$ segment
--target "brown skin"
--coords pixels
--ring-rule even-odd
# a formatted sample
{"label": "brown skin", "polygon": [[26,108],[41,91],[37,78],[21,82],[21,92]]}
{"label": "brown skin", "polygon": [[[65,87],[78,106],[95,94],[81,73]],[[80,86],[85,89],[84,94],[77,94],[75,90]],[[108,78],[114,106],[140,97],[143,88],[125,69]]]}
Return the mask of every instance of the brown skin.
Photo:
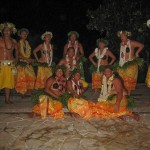
{"label": "brown skin", "polygon": [[[113,86],[111,94],[117,94],[116,104],[115,102],[114,107],[114,111],[116,114],[119,110],[121,101],[123,97],[123,93],[126,94],[125,89],[124,89],[122,84],[120,80],[118,78],[114,78],[113,82]],[[113,74],[113,71],[111,69],[107,68],[106,70],[105,68],[104,74],[108,80]],[[133,113],[129,115],[131,116],[129,117],[131,117],[136,120],[139,121],[140,119],[141,118],[137,115]]]}
{"label": "brown skin", "polygon": [[[79,95],[73,90],[72,85],[72,83],[69,79],[67,82],[67,88],[68,92],[72,93],[74,96],[80,98],[82,95],[87,89],[87,87],[82,89],[81,94]],[[78,81],[81,81],[81,75],[79,73],[75,73],[72,78],[71,80],[73,80],[77,85]]]}
{"label": "brown skin", "polygon": [[[103,60],[102,58],[100,65],[112,65],[116,59],[116,57],[112,54],[113,53],[109,50],[108,49],[106,53],[107,59]],[[95,62],[93,58],[95,57],[95,51],[93,51],[93,52],[89,57],[89,59],[94,66],[97,67],[98,66],[98,62]],[[100,49],[100,53],[101,55],[106,45],[102,42],[100,42],[98,46],[98,48]],[[111,61],[112,62],[108,63],[108,57],[112,58],[111,59]]]}
{"label": "brown skin", "polygon": [[[57,99],[58,101],[58,99],[61,94],[57,89],[53,89],[52,85],[53,87],[53,85],[56,81],[56,79],[52,77],[51,77],[46,81],[45,92],[47,93],[51,96]],[[56,76],[59,78],[61,78],[63,75],[63,71],[60,69],[59,68],[56,72]]]}
{"label": "brown skin", "polygon": [[[43,54],[44,50],[45,52],[44,48],[44,44],[40,44],[37,48],[34,49],[33,53],[37,61],[41,63],[45,63],[46,61],[46,54]],[[50,43],[52,38],[51,35],[46,35],[44,39],[44,43],[45,42],[47,46],[49,46]],[[40,50],[41,56],[41,58],[38,58],[37,54]],[[48,47],[48,51],[49,54],[50,52],[50,47]],[[53,47],[52,48],[53,50]]]}
{"label": "brown skin", "polygon": [[[3,33],[3,37],[0,37],[0,60],[13,60],[16,64],[18,61],[18,46],[16,40],[11,38],[12,31],[8,28],[6,28],[8,27],[4,28]],[[10,101],[10,90],[9,88],[5,88],[5,103],[8,104],[12,103],[14,102]],[[15,50],[15,57],[14,59],[13,53]],[[6,44],[7,50],[5,47],[5,42]]]}
{"label": "brown skin", "polygon": [[[75,54],[74,49],[73,48],[69,48],[67,52],[69,60],[69,63],[72,67],[73,65],[73,58]],[[59,63],[58,62],[57,66],[63,66],[68,67],[66,66],[67,64],[66,58],[62,58],[64,59],[61,59]],[[68,79],[69,75],[69,70],[66,70],[66,76]],[[79,70],[79,65],[78,61],[76,65],[77,67]],[[77,59],[76,60],[77,62]]]}
{"label": "brown skin", "polygon": [[[31,63],[34,62],[34,59],[29,58],[25,58],[20,52],[20,45],[18,42],[19,55],[19,60],[25,62]],[[22,42],[26,41],[28,34],[24,31],[22,32],[21,32],[20,36],[20,40],[24,41]]]}
{"label": "brown skin", "polygon": [[[139,56],[139,54],[144,47],[145,46],[141,43],[136,41],[132,41],[131,39],[131,59],[138,58]],[[120,36],[121,41],[125,43],[126,45],[128,38],[123,32]],[[127,60],[129,57],[129,53],[127,53],[125,57]],[[136,52],[135,54],[135,48],[138,48]]]}
{"label": "brown skin", "polygon": [[[84,52],[83,47],[81,43],[79,43],[79,47],[76,57],[79,58],[83,56],[84,56]],[[72,46],[73,47],[75,43],[75,42],[77,39],[76,35],[75,34],[71,34],[69,38],[70,42],[71,40]],[[68,42],[66,45],[65,43],[63,55],[65,57],[67,53],[68,46]]]}

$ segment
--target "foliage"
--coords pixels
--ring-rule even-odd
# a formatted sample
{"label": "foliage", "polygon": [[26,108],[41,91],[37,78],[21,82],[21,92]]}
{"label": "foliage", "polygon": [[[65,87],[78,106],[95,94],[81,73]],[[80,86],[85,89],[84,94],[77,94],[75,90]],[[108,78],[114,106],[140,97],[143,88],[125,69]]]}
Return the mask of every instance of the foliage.
{"label": "foliage", "polygon": [[35,105],[39,103],[39,96],[42,95],[46,94],[44,91],[44,89],[37,89],[39,90],[35,90],[33,93],[31,98]]}
{"label": "foliage", "polygon": [[67,92],[65,93],[60,96],[59,97],[59,101],[62,103],[63,107],[68,107],[68,101],[70,97],[73,97],[73,94]]}
{"label": "foliage", "polygon": [[[126,95],[127,102],[128,102],[127,106],[128,108],[132,108],[136,106],[135,105],[134,98],[132,96]],[[115,96],[116,98],[116,94],[114,94],[110,95],[107,99],[107,101],[111,101],[114,100]]]}
{"label": "foliage", "polygon": [[145,44],[146,49],[148,44],[150,47],[150,39],[149,37],[150,31],[146,25],[147,20],[150,19],[150,10],[148,6],[144,3],[145,2],[140,0],[136,1],[132,1],[126,0],[120,2],[120,0],[116,0],[114,1],[110,0],[106,0],[95,10],[88,10],[87,15],[89,22],[87,26],[88,30],[95,30],[99,32],[100,34],[100,38],[104,38],[103,37],[107,38],[110,44],[111,49],[115,51],[113,52],[115,53],[117,49],[119,52],[119,39],[116,34],[117,34],[117,31],[121,30],[125,30],[130,31],[132,35],[131,39],[133,39],[141,42]]}
{"label": "foliage", "polygon": [[17,66],[26,67],[28,64],[29,63],[25,62],[20,61],[15,65]]}

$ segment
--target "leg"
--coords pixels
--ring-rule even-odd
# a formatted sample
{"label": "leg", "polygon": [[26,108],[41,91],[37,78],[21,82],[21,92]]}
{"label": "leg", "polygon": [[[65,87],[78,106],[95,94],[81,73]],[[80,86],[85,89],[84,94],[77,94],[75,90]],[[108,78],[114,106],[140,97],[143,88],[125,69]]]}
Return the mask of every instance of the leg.
{"label": "leg", "polygon": [[14,102],[10,101],[10,89],[9,88],[5,88],[5,103],[7,104],[12,103]]}

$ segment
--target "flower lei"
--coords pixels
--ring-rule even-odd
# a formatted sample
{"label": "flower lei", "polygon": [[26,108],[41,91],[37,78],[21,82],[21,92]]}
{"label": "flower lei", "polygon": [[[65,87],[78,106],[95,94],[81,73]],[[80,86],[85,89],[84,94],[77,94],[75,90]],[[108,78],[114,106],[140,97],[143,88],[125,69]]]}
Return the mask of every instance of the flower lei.
{"label": "flower lei", "polygon": [[20,51],[21,53],[24,58],[30,58],[31,54],[31,48],[28,41],[24,41],[23,43],[23,40],[21,40],[19,41],[20,47]]}
{"label": "flower lei", "polygon": [[100,67],[101,60],[104,56],[106,53],[108,49],[106,46],[106,49],[105,47],[103,51],[101,55],[100,53],[100,49],[96,48],[95,51],[95,55],[98,60],[97,73],[99,71],[99,67]]}
{"label": "flower lei", "polygon": [[81,82],[79,81],[78,80],[77,84],[72,80],[71,79],[72,85],[72,87],[75,92],[76,90],[76,92],[79,96],[81,92]]}
{"label": "flower lei", "polygon": [[73,58],[73,66],[71,66],[69,62],[69,58],[67,54],[66,57],[67,64],[66,65],[69,70],[72,71],[76,68],[76,61],[74,56]]}
{"label": "flower lei", "polygon": [[[131,44],[129,38],[126,45],[123,41],[121,44],[120,51],[120,55],[119,66],[121,66],[122,67],[126,62],[131,61]],[[126,50],[128,47],[130,51],[129,52],[129,57],[126,61],[125,55],[126,57]],[[123,53],[123,58],[122,56]]]}
{"label": "flower lei", "polygon": [[75,41],[74,45],[72,46],[71,40],[70,42],[69,40],[68,47],[68,48],[73,47],[74,47],[75,51],[75,56],[74,56],[75,58],[79,47],[79,45],[78,41]]}
{"label": "flower lei", "polygon": [[100,95],[98,99],[98,101],[106,101],[108,97],[111,93],[111,91],[113,83],[114,75],[113,75],[107,80],[106,76],[104,75],[103,74],[102,83],[102,87]]}
{"label": "flower lei", "polygon": [[53,52],[51,44],[49,44],[50,50],[50,54],[48,56],[48,48],[45,42],[44,43],[44,49],[46,52],[46,61],[49,67],[50,65],[51,67],[53,55]]}

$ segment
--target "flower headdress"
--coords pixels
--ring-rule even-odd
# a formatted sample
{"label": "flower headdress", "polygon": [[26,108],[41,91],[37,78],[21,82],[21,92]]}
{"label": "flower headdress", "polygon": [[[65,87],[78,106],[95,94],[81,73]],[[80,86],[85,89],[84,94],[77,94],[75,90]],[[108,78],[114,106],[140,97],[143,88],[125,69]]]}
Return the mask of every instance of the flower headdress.
{"label": "flower headdress", "polygon": [[128,37],[131,36],[131,32],[127,31],[121,31],[123,30],[117,32],[117,36],[120,37],[122,35],[120,34],[124,34]]}
{"label": "flower headdress", "polygon": [[77,38],[79,38],[79,33],[75,31],[71,31],[67,34],[69,38],[70,36],[71,35],[73,34],[76,35]]}
{"label": "flower headdress", "polygon": [[50,35],[52,39],[53,35],[52,32],[46,31],[46,32],[42,34],[41,38],[43,41],[46,35]]}
{"label": "flower headdress", "polygon": [[26,28],[20,28],[22,29],[18,30],[17,34],[19,35],[17,36],[20,36],[22,32],[26,32],[28,36],[29,32],[30,31]]}
{"label": "flower headdress", "polygon": [[2,33],[4,29],[5,28],[9,28],[12,32],[14,35],[17,31],[17,30],[14,24],[9,22],[4,22],[6,23],[1,23],[0,26],[0,32]]}
{"label": "flower headdress", "polygon": [[96,40],[96,42],[97,46],[98,46],[100,42],[104,43],[107,47],[109,43],[108,42],[108,41],[102,38],[100,40],[100,38]]}
{"label": "flower headdress", "polygon": [[150,18],[148,21],[147,19],[147,25],[149,29],[150,27]]}

